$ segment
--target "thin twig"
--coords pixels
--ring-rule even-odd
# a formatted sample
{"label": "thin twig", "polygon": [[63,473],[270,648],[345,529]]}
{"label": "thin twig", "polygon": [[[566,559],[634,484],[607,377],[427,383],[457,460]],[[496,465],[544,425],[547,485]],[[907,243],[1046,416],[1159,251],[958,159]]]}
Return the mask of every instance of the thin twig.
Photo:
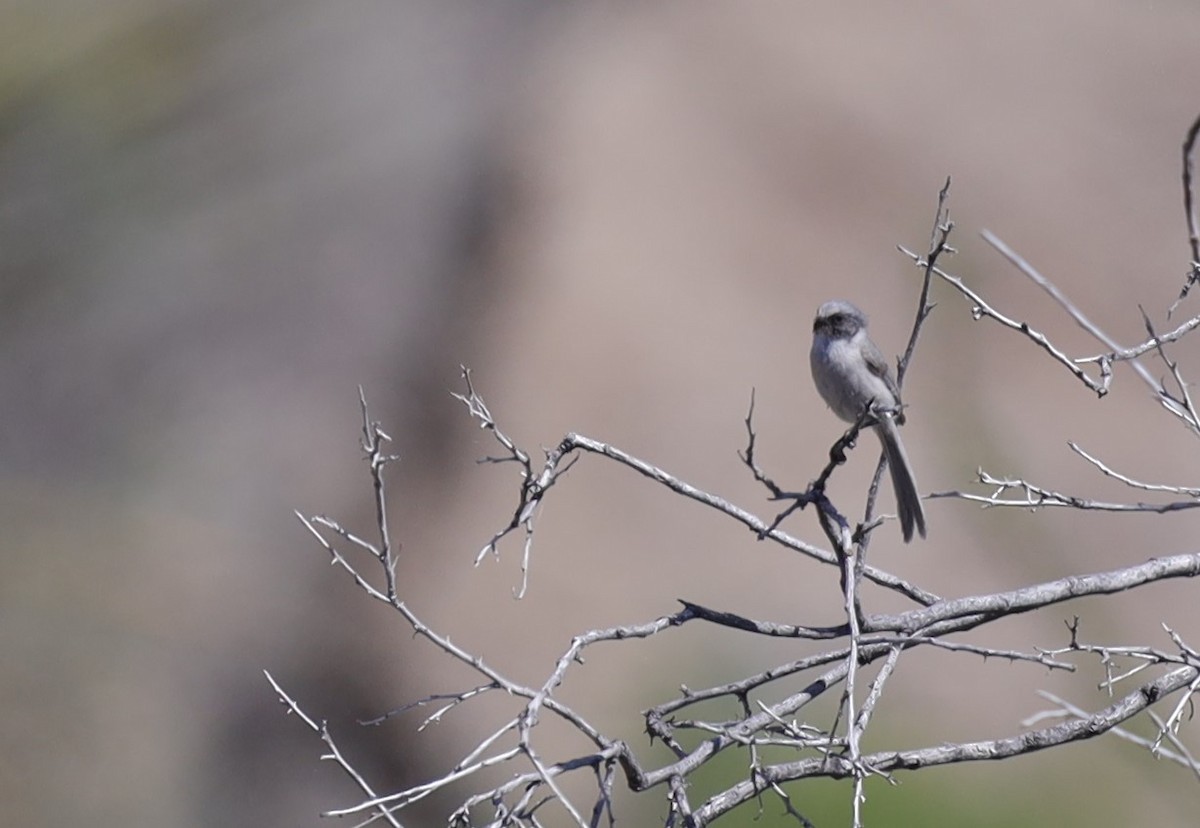
{"label": "thin twig", "polygon": [[[1101,397],[1108,393],[1109,384],[1105,379],[1095,380],[1082,369],[1065,353],[1057,347],[1042,333],[1034,329],[1027,323],[1009,317],[993,307],[980,295],[965,284],[962,279],[934,266],[932,272],[965,296],[973,303],[972,317],[976,320],[990,318],[1005,327],[1020,333],[1029,339],[1069,371],[1087,387]],[[926,267],[927,263],[922,257],[904,247],[900,247],[901,252],[913,259],[918,267]]]}
{"label": "thin twig", "polygon": [[1194,186],[1194,151],[1200,131],[1200,115],[1193,122],[1186,134],[1182,150],[1182,182],[1184,194],[1184,206],[1191,256],[1191,261],[1188,276],[1177,300],[1173,303],[1168,312],[1168,318],[1188,294],[1190,290],[1200,279],[1200,227],[1198,223],[1195,205]]}
{"label": "thin twig", "polygon": [[[316,721],[306,714],[300,707],[282,688],[268,670],[263,670],[264,674],[281,702],[310,729],[317,733],[329,748],[329,753],[322,755],[322,760],[333,760],[370,800],[375,800],[377,796],[372,787],[358,771],[345,757],[337,747],[324,722],[318,725]],[[378,816],[397,828],[402,828],[401,823],[385,808],[376,806],[371,810],[376,810]]]}
{"label": "thin twig", "polygon": [[[1106,502],[1054,491],[1018,478],[998,478],[979,468],[977,475],[980,484],[994,487],[992,494],[984,495],[958,490],[939,491],[930,494],[929,498],[953,498],[978,503],[987,508],[1004,507],[1026,509],[1033,511],[1044,508],[1066,508],[1084,511],[1096,511],[1134,513],[1152,513],[1163,514],[1200,508],[1200,500],[1176,501],[1158,504],[1138,502],[1134,503]],[[1005,497],[1008,493],[1015,490],[1023,495],[1018,497]]]}

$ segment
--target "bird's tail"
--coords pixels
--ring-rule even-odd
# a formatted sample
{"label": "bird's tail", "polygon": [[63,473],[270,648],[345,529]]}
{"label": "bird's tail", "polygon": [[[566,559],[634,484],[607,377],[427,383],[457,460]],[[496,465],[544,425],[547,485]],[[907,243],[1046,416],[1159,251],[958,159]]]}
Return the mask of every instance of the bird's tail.
{"label": "bird's tail", "polygon": [[922,538],[926,537],[925,515],[913,473],[896,426],[891,417],[884,415],[876,427],[890,471],[897,504],[897,510],[905,543],[911,541],[915,530]]}

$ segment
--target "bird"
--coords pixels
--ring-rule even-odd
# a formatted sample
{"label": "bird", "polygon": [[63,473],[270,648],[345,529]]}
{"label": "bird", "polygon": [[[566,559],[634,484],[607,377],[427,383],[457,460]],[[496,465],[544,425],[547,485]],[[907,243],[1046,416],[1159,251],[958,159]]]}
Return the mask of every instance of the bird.
{"label": "bird", "polygon": [[905,419],[898,388],[886,360],[867,332],[868,320],[865,313],[848,301],[834,300],[821,304],[814,319],[810,364],[814,384],[823,399],[840,419],[853,423],[869,408],[874,421],[871,426],[878,436],[891,474],[903,539],[910,543],[915,531],[926,538],[925,515],[912,468],[898,431]]}

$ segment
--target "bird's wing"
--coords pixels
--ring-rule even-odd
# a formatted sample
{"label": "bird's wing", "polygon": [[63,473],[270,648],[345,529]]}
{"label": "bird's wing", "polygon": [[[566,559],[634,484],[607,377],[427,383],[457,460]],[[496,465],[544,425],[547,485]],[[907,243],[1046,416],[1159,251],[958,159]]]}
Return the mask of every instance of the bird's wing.
{"label": "bird's wing", "polygon": [[888,388],[895,400],[896,412],[895,418],[898,424],[904,424],[904,418],[900,394],[887,361],[874,343],[868,340],[862,349],[864,360],[871,373],[880,378]]}

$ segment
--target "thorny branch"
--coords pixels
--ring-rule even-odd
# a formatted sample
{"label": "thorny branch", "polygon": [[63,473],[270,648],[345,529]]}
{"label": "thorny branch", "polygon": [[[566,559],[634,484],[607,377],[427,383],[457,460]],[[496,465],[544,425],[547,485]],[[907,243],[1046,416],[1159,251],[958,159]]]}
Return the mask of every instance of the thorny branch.
{"label": "thorny branch", "polygon": [[[1148,339],[1133,346],[1122,346],[1096,324],[1061,289],[995,235],[985,230],[981,236],[1020,272],[1040,287],[1083,329],[1108,349],[1097,355],[1071,358],[1047,336],[1029,325],[997,310],[960,278],[935,266],[933,255],[922,257],[903,247],[898,248],[926,272],[936,275],[972,302],[973,319],[989,318],[1029,339],[1101,398],[1111,391],[1114,364],[1127,363],[1152,392],[1163,408],[1194,435],[1200,435],[1200,416],[1177,362],[1168,356],[1166,348],[1200,326],[1199,315],[1160,335],[1144,309],[1138,308]],[[1188,496],[1189,500],[1149,503],[1142,501],[1115,503],[1053,490],[1021,478],[996,476],[980,468],[977,473],[978,482],[992,490],[987,494],[951,490],[932,493],[931,497],[961,499],[979,503],[985,507],[1015,507],[1029,509],[1056,507],[1098,511],[1164,513],[1189,510],[1200,504],[1199,488],[1140,483],[1130,476],[1107,467],[1073,442],[1068,446],[1105,475],[1135,489]],[[1192,125],[1184,145],[1184,174],[1185,206],[1194,258],[1200,251],[1193,200],[1192,155],[1200,128],[1200,117]],[[1173,378],[1174,391],[1153,376],[1139,358],[1152,353],[1158,356]],[[1098,377],[1092,377],[1082,366],[1098,365]],[[1194,272],[1180,300],[1194,282]]]}
{"label": "thorny branch", "polygon": [[[1053,344],[1047,336],[1031,327],[1028,323],[1009,317],[990,305],[983,297],[967,285],[961,278],[936,267],[931,267],[931,271],[966,297],[973,303],[972,318],[977,321],[984,318],[991,318],[1003,326],[1024,335],[1068,370],[1087,387],[1101,397],[1108,393],[1111,380],[1111,367],[1106,363],[1101,364],[1100,379],[1093,379],[1064,352]],[[928,268],[928,262],[918,254],[902,246],[898,248],[919,267]]]}
{"label": "thorny branch", "polygon": [[[338,749],[324,724],[319,725],[268,675],[278,699],[323,739],[333,760],[366,798],[328,813],[399,826],[403,810],[439,791],[462,791],[449,826],[611,825],[620,820],[619,782],[633,794],[659,789],[667,804],[664,826],[703,826],[749,801],[773,797],[798,826],[814,825],[782,784],[810,778],[852,779],[853,825],[861,826],[864,779],[948,764],[1013,757],[1111,733],[1190,768],[1200,780],[1200,766],[1179,735],[1200,688],[1200,655],[1169,627],[1173,650],[1080,643],[1078,618],[1069,625],[1069,643],[1054,648],[991,648],[962,637],[1000,619],[1091,596],[1114,594],[1171,579],[1200,577],[1200,553],[1162,557],[1111,571],[1072,576],[998,593],[946,598],[865,562],[866,546],[879,520],[872,517],[880,464],[861,523],[853,528],[824,490],[869,419],[866,414],[835,442],[818,477],[801,493],[789,493],[758,466],[752,394],[743,461],[773,499],[793,502],[771,522],[603,441],[568,432],[538,465],[504,433],[463,367],[464,392],[454,395],[503,448],[482,462],[516,464],[522,481],[512,518],[479,551],[477,563],[519,529],[524,535],[519,598],[528,590],[535,519],[555,484],[586,454],[618,465],[748,528],[759,541],[781,545],[817,565],[838,567],[846,621],[827,626],[759,619],[690,602],[655,619],[577,634],[537,685],[525,685],[493,666],[467,644],[453,643],[421,620],[405,602],[396,577],[396,553],[387,521],[386,466],[398,459],[381,448],[390,438],[370,419],[362,392],[363,443],[375,496],[377,537],[367,540],[327,516],[299,517],[336,565],[372,598],[391,607],[411,630],[472,671],[475,677],[465,688],[428,696],[363,724],[379,725],[417,707],[432,709],[416,727],[424,728],[488,696],[510,707],[450,768],[401,790],[379,795]],[[886,687],[908,650],[931,646],[950,653],[1074,671],[1080,659],[1100,662],[1108,705],[1094,710],[1044,694],[1057,708],[1029,719],[1018,734],[990,740],[864,752],[862,742],[876,712],[887,703]],[[666,635],[693,622],[719,626],[744,634],[827,642],[826,649],[711,688],[688,688],[641,714],[646,734],[666,747],[670,758],[652,763],[640,756],[645,747],[608,735],[555,694],[589,649]],[[1111,390],[1114,364],[1129,363],[1170,413],[1194,430],[1199,428],[1186,383],[1165,349],[1200,325],[1200,316],[1159,335],[1146,319],[1147,341],[1127,348],[1115,344],[1051,283],[991,233],[984,238],[1106,347],[1099,356],[1071,358],[1046,335],[991,306],[961,279],[938,266],[949,253],[948,179],[940,195],[929,249],[923,257],[900,248],[925,271],[913,332],[896,369],[899,380],[907,373],[921,330],[935,306],[929,299],[934,275],[971,301],[975,319],[988,317],[1029,339],[1101,398]],[[1072,442],[1071,449],[1100,473],[1139,491],[1187,498],[1158,504],[1107,503],[979,471],[992,495],[946,492],[934,495],[976,501],[983,505],[1170,512],[1200,503],[1200,487],[1146,483],[1114,470]],[[697,770],[730,751],[746,753],[746,777],[721,791],[694,784]],[[815,504],[830,550],[793,537],[779,529],[785,517],[811,503]],[[549,756],[538,725],[548,715],[579,734],[588,746],[566,756]],[[866,612],[859,593],[860,578],[913,602],[910,610],[889,614]],[[801,719],[813,702],[837,687],[842,693],[835,722],[823,727]],[[1185,141],[1185,197],[1194,260],[1200,258],[1192,201],[1190,154],[1200,128],[1199,118]],[[1176,384],[1170,394],[1137,360],[1152,353],[1167,365]],[[1136,737],[1122,725],[1143,712],[1156,725],[1156,738]],[[500,785],[483,781],[491,768],[507,769]],[[871,671],[861,700],[854,682]],[[794,677],[804,677],[801,689],[785,690]],[[1200,268],[1195,262],[1185,295]]]}
{"label": "thorny branch", "polygon": [[1183,164],[1182,181],[1184,193],[1184,206],[1191,256],[1189,273],[1177,300],[1171,307],[1168,316],[1186,298],[1190,290],[1200,279],[1200,226],[1198,222],[1195,204],[1194,175],[1194,153],[1197,140],[1200,135],[1200,115],[1194,121],[1187,132],[1183,146]]}
{"label": "thorny branch", "polygon": [[[871,567],[863,570],[871,580],[911,597],[918,606],[898,615],[849,615],[852,626],[816,627],[765,621],[684,601],[679,611],[648,622],[591,631],[574,637],[540,686],[526,686],[493,668],[479,656],[433,631],[400,600],[373,586],[351,559],[361,553],[382,567],[386,584],[388,564],[376,550],[392,547],[385,535],[373,542],[361,539],[324,517],[303,519],[332,557],[368,594],[393,606],[413,630],[480,675],[484,681],[463,691],[427,697],[414,705],[441,704],[424,724],[496,690],[519,706],[445,773],[429,781],[381,796],[360,785],[367,798],[357,804],[328,811],[329,816],[370,815],[398,824],[403,809],[445,788],[466,784],[488,768],[511,764],[515,769],[508,782],[467,795],[449,823],[458,826],[491,824],[538,825],[543,810],[557,803],[575,825],[595,825],[614,809],[613,771],[618,767],[629,791],[638,792],[666,785],[677,825],[702,826],[762,792],[778,793],[779,783],[815,777],[854,778],[859,789],[864,776],[983,758],[1019,754],[1097,735],[1158,701],[1187,687],[1186,699],[1195,691],[1195,663],[1153,679],[1121,702],[1080,720],[996,741],[862,754],[857,747],[883,695],[884,684],[904,652],[914,647],[936,646],[955,652],[1041,664],[1056,669],[1071,669],[1062,649],[1028,653],[945,640],[1007,615],[1040,609],[1062,601],[1121,591],[1175,577],[1200,575],[1200,554],[1158,559],[1135,567],[1038,584],[1005,593],[942,600]],[[674,761],[646,769],[629,743],[604,735],[579,712],[559,701],[553,694],[591,646],[649,638],[699,620],[752,634],[844,642],[826,652],[777,666],[733,683],[699,690],[684,688],[680,697],[644,712],[645,730],[673,751]],[[751,779],[693,803],[694,790],[680,783],[727,750],[755,750],[766,745],[790,745],[798,759],[773,765],[756,761]],[[730,504],[597,440],[570,434],[548,456],[549,474],[581,452],[615,460],[702,504],[745,522],[744,514]],[[882,662],[861,707],[846,709],[846,733],[788,723],[832,687],[846,687],[854,670]],[[570,724],[594,746],[590,751],[553,762],[542,758],[535,746],[536,727],[543,710]],[[804,689],[753,708],[746,702],[786,678],[816,671]],[[587,770],[597,782],[590,805],[572,800],[557,780]],[[681,715],[715,699],[736,702],[742,716],[719,720]],[[372,481],[387,503],[381,463],[370,463]],[[794,542],[776,530],[764,537],[796,549]],[[276,691],[294,713],[305,715],[277,684]],[[822,563],[837,564],[835,554],[809,556]],[[1179,659],[1165,654],[1156,664],[1179,666]],[[354,779],[352,763],[331,754]],[[756,531],[765,525],[756,518],[750,524]],[[317,526],[334,534],[327,540]]]}
{"label": "thorny branch", "polygon": [[[1013,507],[1035,511],[1042,508],[1062,507],[1086,511],[1165,513],[1200,508],[1200,500],[1174,501],[1162,503],[1130,502],[1107,502],[1051,490],[1017,478],[998,478],[979,468],[977,478],[981,485],[993,487],[991,494],[979,494],[957,490],[930,493],[930,498],[955,498],[980,503],[984,508],[1001,507]],[[1005,495],[1015,490],[1020,496],[1009,497]],[[1169,487],[1155,486],[1160,491]]]}
{"label": "thorny branch", "polygon": [[451,395],[466,405],[472,417],[478,421],[480,429],[489,430],[505,451],[504,455],[486,457],[479,462],[488,463],[516,462],[520,468],[522,484],[518,503],[510,522],[496,533],[475,557],[476,566],[489,554],[498,555],[498,544],[504,537],[523,527],[525,534],[521,571],[523,580],[516,592],[517,598],[524,597],[528,587],[528,576],[534,529],[534,518],[543,497],[560,476],[570,469],[570,463],[560,468],[547,466],[540,475],[535,475],[531,459],[497,426],[486,403],[476,392],[472,383],[470,370],[460,365],[460,373],[466,387],[465,393]]}

